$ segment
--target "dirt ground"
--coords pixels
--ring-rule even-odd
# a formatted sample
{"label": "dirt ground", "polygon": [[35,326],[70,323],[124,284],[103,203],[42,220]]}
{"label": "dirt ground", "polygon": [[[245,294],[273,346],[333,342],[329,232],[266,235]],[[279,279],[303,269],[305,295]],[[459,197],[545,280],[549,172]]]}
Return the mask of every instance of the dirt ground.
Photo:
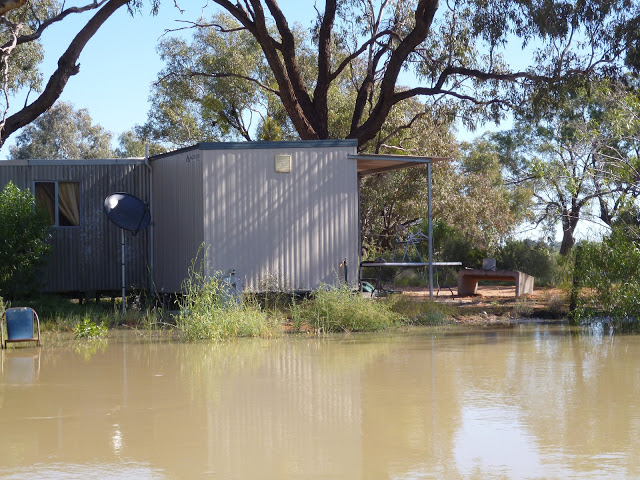
{"label": "dirt ground", "polygon": [[[455,319],[462,323],[510,323],[529,319],[544,320],[555,320],[565,317],[568,309],[568,297],[566,292],[557,288],[548,288],[542,287],[534,288],[533,294],[515,297],[515,286],[487,286],[479,285],[477,295],[472,296],[458,297],[456,288],[446,288],[434,291],[434,299],[438,302],[442,302],[456,307]],[[420,287],[403,287],[398,289],[401,294],[417,300],[429,298],[429,289]]]}

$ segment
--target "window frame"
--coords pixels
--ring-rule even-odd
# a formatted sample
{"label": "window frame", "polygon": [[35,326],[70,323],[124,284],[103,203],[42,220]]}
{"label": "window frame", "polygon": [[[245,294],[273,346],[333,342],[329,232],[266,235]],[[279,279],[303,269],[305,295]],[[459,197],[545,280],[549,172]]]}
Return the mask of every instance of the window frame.
{"label": "window frame", "polygon": [[[54,222],[50,227],[61,228],[79,228],[81,225],[81,218],[80,214],[82,206],[80,191],[80,182],[71,180],[33,180],[33,190],[34,198],[36,195],[36,185],[40,183],[45,183],[54,184]],[[69,183],[77,185],[78,201],[78,225],[60,225],[59,183]]]}

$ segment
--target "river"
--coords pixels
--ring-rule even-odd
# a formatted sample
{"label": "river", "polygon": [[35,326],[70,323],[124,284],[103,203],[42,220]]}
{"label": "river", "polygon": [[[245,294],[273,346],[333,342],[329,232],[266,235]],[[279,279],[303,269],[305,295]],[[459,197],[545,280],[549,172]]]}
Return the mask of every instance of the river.
{"label": "river", "polygon": [[0,478],[157,479],[207,478],[220,479],[566,479],[640,478],[640,336],[612,335],[562,326],[534,325],[497,329],[464,328],[419,329],[393,334],[343,335],[319,338],[296,336],[265,340],[238,340],[222,343],[184,343],[149,339],[135,332],[112,332],[110,338],[93,342],[51,337],[42,348],[20,347],[2,351],[0,386]]}

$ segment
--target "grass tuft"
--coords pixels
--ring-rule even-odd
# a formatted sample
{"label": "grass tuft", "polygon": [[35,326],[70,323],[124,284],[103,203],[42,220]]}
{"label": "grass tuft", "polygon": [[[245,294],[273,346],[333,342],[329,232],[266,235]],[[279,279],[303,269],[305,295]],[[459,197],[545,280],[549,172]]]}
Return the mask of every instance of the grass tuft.
{"label": "grass tuft", "polygon": [[376,331],[395,326],[403,323],[403,317],[391,309],[392,301],[386,300],[377,300],[364,297],[358,292],[353,292],[347,285],[339,288],[322,287],[316,290],[311,298],[307,299],[296,305],[292,310],[293,324],[298,325],[307,324],[317,333]]}
{"label": "grass tuft", "polygon": [[186,340],[214,339],[218,340],[235,337],[266,337],[273,336],[279,331],[278,322],[274,317],[269,318],[256,302],[235,296],[229,284],[219,272],[210,277],[205,276],[202,272],[203,268],[196,268],[194,263],[189,271],[189,276],[185,282],[183,289],[185,293],[179,302],[180,312],[177,322],[177,329],[181,337]]}

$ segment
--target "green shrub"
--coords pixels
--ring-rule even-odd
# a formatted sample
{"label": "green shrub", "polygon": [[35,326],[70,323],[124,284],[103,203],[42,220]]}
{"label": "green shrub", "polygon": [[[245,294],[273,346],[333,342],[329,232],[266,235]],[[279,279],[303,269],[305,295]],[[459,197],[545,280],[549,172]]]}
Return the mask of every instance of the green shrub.
{"label": "green shrub", "polygon": [[534,307],[532,301],[525,297],[520,297],[516,299],[513,310],[515,315],[519,317],[530,317],[534,311]]}
{"label": "green shrub", "polygon": [[378,300],[365,297],[358,292],[354,292],[347,286],[332,288],[325,286],[314,291],[312,297],[302,302],[292,311],[294,324],[299,325],[305,323],[318,332],[348,332],[377,331],[397,325],[401,322],[402,317],[391,309],[392,302],[385,300]]}
{"label": "green shrub", "polygon": [[85,317],[74,329],[75,339],[86,338],[97,338],[105,336],[107,333],[107,326],[102,322],[99,324],[94,323],[89,317]]}
{"label": "green shrub", "polygon": [[559,263],[559,254],[543,242],[539,241],[523,240],[508,240],[503,247],[499,249],[496,255],[496,261],[499,269],[521,271],[535,277],[537,286],[550,286],[558,284],[561,279],[561,271]]}
{"label": "green shrub", "polygon": [[97,323],[102,323],[108,327],[123,325],[130,327],[145,329],[151,329],[164,325],[161,310],[143,308],[128,308],[125,317],[121,315],[119,308],[114,308],[113,300],[104,298],[95,301],[91,300],[81,303],[76,300],[58,295],[50,294],[40,294],[31,297],[27,300],[21,300],[20,305],[32,307],[38,313],[43,329],[51,331],[74,331],[79,322],[86,317],[93,319]]}
{"label": "green shrub", "polygon": [[44,210],[35,207],[35,199],[32,193],[27,189],[21,190],[9,181],[0,193],[0,294],[7,298],[13,298],[31,293],[37,286],[37,271],[50,250],[50,246],[47,242],[49,238],[49,216]]}
{"label": "green shrub", "polygon": [[555,295],[551,295],[547,300],[546,311],[546,315],[552,318],[561,318],[567,316],[567,307],[565,299],[561,296]]}
{"label": "green shrub", "polygon": [[635,241],[627,237],[622,230],[614,229],[610,235],[598,243],[594,242],[585,243],[575,247],[576,262],[574,274],[576,283],[574,291],[576,308],[572,313],[573,319],[583,321],[605,317],[610,319],[614,325],[626,329],[636,329],[640,324],[640,245]]}
{"label": "green shrub", "polygon": [[258,284],[256,292],[245,292],[245,300],[259,305],[266,311],[273,311],[285,309],[290,306],[294,293],[287,279],[281,275],[267,274],[263,275]]}
{"label": "green shrub", "polygon": [[[481,268],[482,264],[482,259],[490,255],[486,249],[482,249],[475,246],[471,240],[463,235],[458,229],[449,226],[442,222],[436,222],[433,227],[433,237],[434,259],[442,261],[457,261],[462,262],[462,267],[473,268]],[[420,245],[423,252],[423,257],[426,261],[428,257],[428,245]]]}

